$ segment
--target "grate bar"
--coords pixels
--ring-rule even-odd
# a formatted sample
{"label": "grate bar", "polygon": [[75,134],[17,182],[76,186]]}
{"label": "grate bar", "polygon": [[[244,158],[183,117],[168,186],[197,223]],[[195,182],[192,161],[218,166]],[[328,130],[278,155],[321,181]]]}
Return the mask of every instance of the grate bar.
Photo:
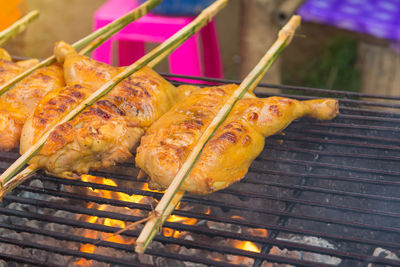
{"label": "grate bar", "polygon": [[[227,238],[232,238],[240,240],[247,240],[253,242],[259,243],[272,244],[281,247],[322,254],[356,260],[364,262],[367,258],[370,262],[385,264],[392,264],[397,262],[393,261],[387,259],[360,254],[340,251],[339,250],[329,249],[313,246],[290,242],[273,239],[263,238],[246,235],[246,238],[239,234],[224,231],[209,229],[205,230],[201,228],[188,227],[185,230],[185,225],[181,228],[185,231],[190,230],[194,228],[194,232]],[[62,240],[91,244],[95,243],[99,240],[90,238],[73,235],[66,235],[61,233],[24,226],[13,225],[0,223],[0,227],[20,232],[25,232],[53,237]],[[99,245],[116,249],[121,249],[130,252],[134,252],[133,246],[106,241],[102,241]],[[214,261],[206,261],[196,260],[196,262],[216,266],[226,266],[226,264],[221,265]],[[179,259],[183,261],[187,260],[191,260],[193,256],[180,255]],[[150,250],[145,254],[158,255],[153,253],[149,253]],[[232,267],[237,265],[228,265]]]}
{"label": "grate bar", "polygon": [[[324,139],[312,137],[291,137],[286,135],[284,136],[279,136],[280,140],[300,141],[309,142],[325,145],[327,144],[331,145],[346,146],[361,148],[368,148],[384,150],[398,151],[400,150],[400,146],[381,145],[375,144],[371,144],[353,141],[338,140],[328,139]],[[274,139],[275,141],[278,137],[270,137],[269,140]]]}
{"label": "grate bar", "polygon": [[[273,88],[283,90],[281,89],[300,91],[316,93],[325,94],[344,96],[351,97],[356,97],[375,98],[391,100],[400,100],[400,97],[394,96],[390,96],[379,94],[368,94],[356,92],[346,91],[340,91],[336,90],[324,89],[309,87],[297,86],[276,84],[264,83],[259,83],[257,87]],[[239,80],[232,80],[216,78],[191,76],[173,74],[165,73],[161,73],[161,75],[167,78],[181,78],[190,79],[194,81],[203,81],[219,83],[227,84],[228,83],[240,84],[242,82]],[[179,84],[185,84],[187,83],[179,82],[174,80],[170,80],[171,82]],[[203,84],[197,84],[201,86]]]}
{"label": "grate bar", "polygon": [[[134,194],[139,195],[152,197],[159,200],[162,195],[159,193],[136,189],[119,188],[112,186],[94,183],[70,180],[60,178],[52,177],[48,177],[40,177],[52,181],[56,181],[61,184],[71,185],[83,187],[90,187],[95,189],[106,190],[125,193],[130,195]],[[264,194],[259,194],[252,193],[253,197],[258,198],[267,199],[286,202],[319,207],[334,209],[359,213],[370,214],[374,215],[374,211],[372,210],[342,206],[311,201],[304,200],[300,200],[295,198],[290,198],[281,196],[277,197],[272,195]],[[214,202],[209,201],[197,196],[191,195],[190,197],[185,195],[184,200],[189,201],[195,203],[204,204],[212,206]],[[220,194],[229,193],[238,196],[249,197],[248,192],[237,191],[231,192],[229,188],[219,192],[215,192],[215,194]],[[375,213],[378,215],[385,214],[389,216],[395,215],[391,213]]]}
{"label": "grate bar", "polygon": [[[372,197],[368,197],[368,195],[361,194],[357,193],[351,193],[342,191],[319,188],[306,186],[287,185],[276,183],[275,182],[276,186],[277,186],[294,189],[301,189],[307,191],[326,193],[333,194],[344,195],[354,197],[360,197],[368,199],[368,198],[373,199],[381,200],[397,202],[400,200],[397,198],[389,198],[377,196]],[[235,190],[230,188],[223,190],[223,192],[233,194],[237,196],[251,197],[254,198],[268,198],[269,195],[261,193],[246,191],[242,190],[242,191]],[[340,192],[344,192],[343,194]]]}
{"label": "grate bar", "polygon": [[400,139],[398,138],[389,138],[378,136],[369,136],[353,134],[348,134],[340,132],[334,132],[327,130],[326,131],[322,130],[302,129],[291,128],[290,131],[299,133],[300,132],[304,133],[317,135],[321,135],[325,137],[330,136],[345,138],[345,137],[350,138],[360,139],[367,140],[382,142],[395,143],[400,143]]}
{"label": "grate bar", "polygon": [[131,260],[124,260],[114,257],[110,257],[97,254],[93,254],[77,251],[72,250],[64,248],[60,248],[32,242],[27,240],[22,241],[20,240],[2,237],[0,235],[0,242],[5,243],[16,245],[23,247],[27,247],[42,250],[48,251],[52,251],[55,253],[65,255],[78,257],[87,259],[116,264],[120,264],[126,266],[152,266],[150,265],[146,265],[139,263],[137,263]]}
{"label": "grate bar", "polygon": [[[178,211],[173,214],[183,215],[187,217],[214,221],[244,226],[252,228],[261,228],[271,230],[278,230],[284,232],[288,232],[325,238],[350,242],[361,243],[390,248],[400,248],[400,244],[381,241],[347,237],[324,233],[311,231],[303,229],[299,230],[294,228],[257,223],[222,217],[217,217],[205,214],[192,213],[187,211],[183,212]],[[94,216],[133,222],[144,218],[131,215],[128,215],[111,212],[92,209],[63,204],[56,208],[72,212],[80,211],[78,213]],[[0,212],[20,217],[27,217],[46,221],[50,221],[50,216],[45,216],[29,212],[23,212],[4,208],[0,208]],[[93,226],[102,227],[101,225],[92,224],[84,222],[76,221],[72,220],[73,224],[78,224],[74,226],[103,231],[107,228],[100,228],[94,229]],[[163,226],[180,230],[181,224],[166,222]],[[30,204],[28,203],[37,204],[37,199],[31,199],[31,201],[18,198],[15,202]],[[41,207],[54,208],[51,202],[39,201]],[[58,219],[53,222],[65,224],[62,218],[58,218],[53,216],[51,217]]]}
{"label": "grate bar", "polygon": [[365,159],[370,159],[386,161],[400,161],[400,157],[396,156],[379,155],[379,158],[375,155],[365,154],[360,153],[358,154],[354,153],[350,153],[331,151],[317,150],[298,147],[292,147],[280,145],[275,145],[271,143],[268,144],[268,149],[269,151],[273,150],[289,152],[294,152],[298,153],[309,154],[313,156],[314,158],[317,157],[321,156],[340,157],[345,157]]}
{"label": "grate bar", "polygon": [[396,118],[385,117],[367,116],[359,115],[345,114],[341,114],[336,118],[341,119],[347,119],[356,120],[357,122],[362,121],[374,121],[383,122],[400,123],[400,119]]}
{"label": "grate bar", "polygon": [[[250,167],[249,172],[262,174],[266,174],[286,176],[295,177],[307,177],[312,179],[331,180],[338,180],[355,183],[362,183],[380,185],[400,186],[400,182],[380,180],[365,179],[361,178],[356,178],[341,176],[335,176],[323,175],[313,174],[297,173],[285,171],[267,170],[255,167]],[[263,184],[263,182],[258,179],[254,179],[249,177],[241,181],[243,183],[250,183]]]}
{"label": "grate bar", "polygon": [[[359,100],[347,99],[341,98],[340,101],[341,104],[350,104],[363,105],[367,105],[373,107],[378,107],[393,108],[400,109],[400,104],[387,103]],[[267,97],[276,96],[289,98],[293,98],[301,100],[309,100],[319,98],[315,96],[295,95],[296,94],[275,93],[271,93],[259,92],[256,94],[262,97]]]}
{"label": "grate bar", "polygon": [[341,110],[342,114],[347,113],[352,113],[356,112],[364,114],[374,114],[381,115],[385,117],[391,116],[392,117],[400,117],[400,112],[393,112],[389,110],[385,110],[369,109],[353,107],[349,107],[345,106],[340,108],[342,109]]}
{"label": "grate bar", "polygon": [[11,255],[3,253],[0,253],[0,259],[6,260],[7,261],[11,261],[25,264],[29,264],[34,266],[51,267],[59,267],[59,265],[52,264],[47,262],[38,261],[34,259],[30,258],[28,258],[16,255]]}
{"label": "grate bar", "polygon": [[[222,202],[214,201],[215,206],[240,210],[246,210],[248,211],[285,217],[319,222],[324,223],[342,225],[356,228],[373,230],[385,232],[400,233],[400,229],[396,228],[357,223],[349,221],[326,218],[297,214],[289,212],[277,211],[272,209],[262,208],[249,208],[245,206],[236,205],[234,204],[228,205]],[[58,205],[52,205],[52,202],[44,201],[33,199],[23,198],[10,196],[7,200],[20,203],[44,206],[48,208],[56,209]],[[108,201],[108,205],[114,205],[122,207],[128,207],[138,209],[143,209],[147,211],[151,211],[151,206],[138,203],[134,203],[135,205],[128,205],[132,202],[118,201]],[[189,213],[186,211],[178,210],[174,213],[181,216],[197,218],[196,214]],[[25,187],[24,190],[39,193],[43,193],[42,189]],[[95,199],[96,203],[106,204],[101,199]],[[77,210],[70,208],[74,206],[69,206],[68,211],[76,212]],[[69,194],[64,194],[64,197],[70,197]],[[98,214],[89,214],[92,215],[101,216]],[[218,220],[218,217],[214,217],[215,220]],[[73,199],[77,199],[76,195]],[[85,214],[88,210],[84,210]],[[79,210],[80,213],[84,211]],[[56,195],[55,193],[50,195]],[[80,198],[84,200],[84,197]]]}
{"label": "grate bar", "polygon": [[388,170],[383,170],[367,168],[358,167],[346,166],[336,164],[317,162],[312,162],[308,161],[291,159],[281,158],[271,158],[273,157],[264,156],[261,154],[258,159],[262,160],[263,161],[276,161],[305,166],[319,167],[333,169],[337,170],[338,169],[344,170],[348,170],[365,173],[372,173],[380,175],[400,176],[400,172]]}
{"label": "grate bar", "polygon": [[[367,130],[387,131],[394,132],[399,132],[400,128],[398,127],[375,126],[370,125],[354,124],[350,124],[335,122],[314,122],[310,123],[304,122],[302,124],[305,126],[309,125],[307,126],[329,127],[342,128],[346,129]],[[296,125],[300,123],[295,123],[291,125]]]}
{"label": "grate bar", "polygon": [[[0,227],[19,232],[24,232],[41,235],[48,236],[59,240],[70,241],[80,243],[90,244],[94,244],[99,240],[80,236],[72,235],[65,235],[65,234],[49,230],[44,230],[27,226],[14,225],[8,224],[0,223]],[[239,265],[222,263],[217,261],[200,258],[193,256],[194,255],[189,256],[177,254],[161,253],[150,249],[146,251],[146,254],[171,258],[182,261],[189,261],[216,266],[230,266],[234,267]],[[123,244],[106,241],[103,241],[97,245],[111,248],[124,250],[131,253],[134,253],[134,246],[131,244]]]}
{"label": "grate bar", "polygon": [[[307,266],[324,267],[335,266],[306,261],[287,258],[281,256],[269,255],[263,255],[255,252],[245,251],[234,248],[230,248],[208,244],[186,240],[172,238],[160,236],[156,236],[155,240],[164,243],[179,244],[183,246],[200,249],[204,249],[216,252],[235,255],[252,258],[258,258],[279,263],[285,263],[294,264],[297,266]],[[29,212],[24,212],[1,208],[0,211],[10,215],[21,217],[43,220],[51,222],[55,218],[57,223],[66,224],[72,221],[72,224],[84,225],[83,228],[112,233],[121,229],[119,228],[111,227],[103,225],[80,222],[58,217],[50,216],[46,216]],[[96,255],[75,251],[70,252],[78,254],[74,256],[93,259],[100,255]],[[137,237],[139,233],[138,231],[127,231],[123,233],[126,235]],[[31,246],[30,242],[21,241],[17,240],[20,246]],[[47,246],[46,250],[56,252],[63,249]],[[169,228],[171,227],[171,223],[164,224]],[[93,257],[85,257],[85,253]],[[0,238],[0,242],[5,242],[5,241]],[[114,214],[118,217],[122,214]],[[110,218],[108,214],[104,217]],[[109,212],[100,211],[104,213],[111,213]],[[97,260],[101,262],[106,260]],[[138,220],[143,218],[137,218]],[[134,233],[133,235],[128,233]]]}

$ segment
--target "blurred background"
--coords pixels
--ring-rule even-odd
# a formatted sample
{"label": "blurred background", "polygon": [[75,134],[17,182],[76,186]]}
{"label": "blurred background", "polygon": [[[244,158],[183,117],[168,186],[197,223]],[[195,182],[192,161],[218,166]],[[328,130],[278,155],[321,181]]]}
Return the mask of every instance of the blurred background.
{"label": "blurred background", "polygon": [[[216,17],[217,33],[223,67],[224,77],[228,79],[242,79],[258,61],[275,39],[279,28],[283,25],[287,18],[294,13],[300,13],[305,20],[292,43],[280,57],[263,81],[286,84],[391,95],[400,95],[400,58],[399,54],[400,24],[400,0],[305,0],[231,0],[228,6]],[[15,0],[11,1],[1,0],[0,26],[4,28],[20,16],[31,10],[36,9],[40,10],[40,18],[29,26],[27,31],[5,45],[12,55],[29,57],[46,58],[52,53],[54,43],[59,40],[74,42],[92,31],[95,12],[105,4],[107,0]],[[162,64],[157,70],[168,72],[168,64]],[[155,44],[148,44],[147,49],[153,48]],[[175,14],[163,14],[170,17]]]}

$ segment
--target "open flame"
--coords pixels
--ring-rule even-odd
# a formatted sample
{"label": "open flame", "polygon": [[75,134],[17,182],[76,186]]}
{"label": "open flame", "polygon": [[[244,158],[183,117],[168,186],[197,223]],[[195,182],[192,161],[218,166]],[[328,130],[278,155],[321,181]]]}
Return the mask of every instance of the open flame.
{"label": "open flame", "polygon": [[[91,195],[100,196],[104,198],[112,199],[116,199],[128,202],[140,203],[144,196],[138,195],[130,195],[123,193],[111,191],[89,188],[89,194]],[[84,232],[84,236],[88,238],[96,239],[100,239],[105,241],[123,244],[130,244],[134,243],[134,239],[128,239],[121,236],[110,233],[99,233],[101,232],[86,229]],[[84,219],[90,223],[95,224],[95,223],[118,228],[124,229],[127,225],[124,221],[108,218],[100,218],[96,216],[90,216]],[[102,184],[112,186],[117,186],[117,184],[114,180],[102,177],[95,176],[89,175],[81,175],[81,181]],[[87,253],[94,253],[96,249],[96,246],[91,244],[86,244],[81,246],[80,251]],[[94,208],[98,210],[106,210],[113,206],[103,204],[99,205],[94,203],[90,203],[87,208]],[[78,262],[74,263],[79,266],[93,266],[93,260],[87,260],[82,258]],[[129,208],[125,208],[129,210]]]}
{"label": "open flame", "polygon": [[[177,222],[189,225],[195,225],[197,222],[197,220],[193,218],[181,217],[182,216],[172,215],[166,220],[169,222]],[[171,237],[178,238],[182,235],[182,232],[177,230],[175,230],[168,228],[164,227],[163,230],[163,235],[167,237]]]}
{"label": "open flame", "polygon": [[[89,188],[88,194],[94,196],[98,196],[103,198],[116,199],[128,202],[137,203],[148,203],[149,199],[153,200],[147,197],[139,195],[130,195],[123,193],[112,191]],[[86,229],[83,233],[85,237],[93,239],[100,239],[104,241],[125,244],[132,244],[136,241],[132,238],[127,238],[120,235]],[[95,216],[85,216],[83,219],[88,222],[94,224],[101,224],[112,227],[123,229],[129,226],[124,221],[108,218],[103,218]],[[228,240],[228,244],[236,248],[243,250],[259,253],[262,250],[260,245],[249,241],[235,240]],[[114,211],[115,212],[125,211],[131,214],[135,212],[137,216],[143,216],[142,211],[136,210],[132,210],[126,207],[124,208],[103,204],[89,203],[88,208],[100,210]],[[87,175],[82,175],[81,177],[82,181],[113,186],[119,186],[114,180],[102,177]],[[194,218],[190,218],[177,215],[172,215],[166,220],[169,222],[174,222],[189,225],[195,225],[199,221]],[[187,232],[178,231],[170,228],[164,227],[162,230],[164,236],[168,237],[179,238]],[[243,231],[255,236],[267,236],[267,230],[263,229],[243,228]],[[80,251],[87,253],[96,253],[97,245],[85,244],[81,246]],[[94,262],[91,260],[82,259],[74,263],[79,266],[94,266]],[[234,263],[240,264],[245,263],[246,257],[235,256],[230,260]],[[160,191],[150,190],[147,184],[143,184],[141,189],[144,190],[159,192]],[[233,216],[230,218],[237,220],[247,220],[240,216]],[[204,213],[209,215],[211,211],[209,207]],[[218,260],[218,255],[213,256],[214,260]],[[178,209],[180,202],[177,207]]]}
{"label": "open flame", "polygon": [[[111,199],[116,199],[128,202],[137,203],[142,203],[146,198],[145,196],[137,195],[130,195],[123,193],[105,190],[101,190],[92,188],[89,188],[88,193],[90,195]],[[105,233],[86,229],[83,234],[85,237],[95,239],[100,239],[105,241],[123,244],[133,244],[134,242],[133,238],[128,239],[121,236],[109,233]],[[93,224],[102,224],[107,226],[119,228],[123,229],[127,227],[126,223],[122,221],[108,218],[100,218],[96,216],[87,216],[84,220]],[[81,175],[81,181],[114,186],[119,186],[114,180],[102,177],[89,175]],[[169,222],[176,222],[191,225],[195,225],[198,221],[193,218],[189,218],[176,215],[172,215],[166,220]],[[182,235],[182,232],[168,228],[163,228],[163,232],[164,236],[178,238]],[[112,210],[113,206],[103,204],[99,205],[94,203],[90,203],[87,208],[93,208],[99,210]],[[94,253],[96,249],[96,245],[86,244],[81,246],[80,251],[87,253]],[[78,262],[74,263],[79,266],[93,266],[93,261],[81,258]],[[159,191],[149,189],[147,184],[143,184],[142,190],[157,192]],[[129,208],[125,207],[129,212],[133,212]]]}
{"label": "open flame", "polygon": [[243,250],[259,253],[261,252],[259,246],[252,242],[248,241],[242,241],[234,240],[233,242],[233,246],[236,248]]}
{"label": "open flame", "polygon": [[[259,253],[261,252],[261,246],[258,244],[254,243],[250,241],[232,240],[232,244],[235,248],[252,252]],[[267,237],[268,233],[266,229],[258,228],[248,228],[244,229],[241,229],[246,232],[247,232],[252,235],[255,236]],[[243,257],[239,257],[235,256],[237,257],[233,257],[233,263],[236,264],[240,264],[247,263],[245,264],[246,266],[248,262],[246,262],[244,258]],[[244,220],[247,220],[243,217],[236,215],[230,217],[233,219],[246,221]]]}

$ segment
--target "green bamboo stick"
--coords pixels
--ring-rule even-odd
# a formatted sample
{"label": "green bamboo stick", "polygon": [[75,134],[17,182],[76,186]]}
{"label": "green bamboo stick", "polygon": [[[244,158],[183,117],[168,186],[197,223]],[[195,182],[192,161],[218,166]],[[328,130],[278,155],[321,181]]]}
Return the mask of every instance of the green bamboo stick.
{"label": "green bamboo stick", "polygon": [[300,16],[293,16],[287,24],[283,27],[279,33],[278,38],[260,61],[238,87],[219,111],[216,116],[206,129],[176,175],[155,209],[153,217],[147,222],[136,242],[137,245],[135,249],[136,253],[143,253],[154,237],[157,231],[166,219],[171,213],[176,205],[176,199],[182,197],[183,193],[179,191],[181,185],[185,179],[189,174],[200,156],[202,151],[207,143],[212,137],[218,128],[224,121],[227,117],[235,104],[238,101],[248,92],[254,89],[283,49],[289,44],[293,37],[295,31],[300,24],[301,20]]}
{"label": "green bamboo stick", "polygon": [[7,183],[12,180],[14,184],[18,184],[13,178],[16,173],[34,156],[38,153],[46,141],[52,131],[58,126],[74,118],[82,112],[86,108],[94,104],[98,100],[104,96],[109,92],[120,82],[155,59],[160,56],[166,56],[166,50],[169,54],[181,44],[192,36],[208,23],[227,3],[228,0],[218,0],[206,9],[195,19],[163,43],[134,63],[125,69],[120,73],[114,77],[76,107],[55,125],[41,136],[42,137],[6,170],[0,177],[0,184],[2,188]]}
{"label": "green bamboo stick", "polygon": [[[10,191],[28,179],[36,173],[39,169],[40,168],[33,168],[29,166],[22,171],[16,175],[13,179],[6,183],[5,184],[1,189],[0,187],[0,200]],[[118,31],[116,28],[115,30],[111,30],[111,31],[98,38],[91,43],[79,52],[80,54],[84,55],[89,53],[107,40],[112,36]]]}
{"label": "green bamboo stick", "polygon": [[[95,39],[100,37],[114,30],[118,31],[124,27],[131,22],[145,15],[162,1],[160,0],[149,0],[135,9],[123,16],[109,24],[101,28],[87,36],[76,42],[72,45],[74,49],[79,50],[86,46]],[[48,66],[57,61],[54,55],[46,59],[12,79],[0,87],[0,96],[7,92],[9,90],[17,83],[29,75],[36,70],[42,67]],[[92,47],[91,51],[96,47]],[[100,45],[101,43],[97,44]]]}
{"label": "green bamboo stick", "polygon": [[38,168],[34,168],[30,166],[29,166],[15,176],[15,179],[5,184],[5,186],[0,189],[0,200],[2,200],[5,195],[16,187],[20,184],[25,181],[31,177],[39,170]]}
{"label": "green bamboo stick", "polygon": [[11,26],[4,30],[0,32],[0,46],[7,42],[7,41],[27,28],[28,24],[39,17],[39,11],[35,10],[33,10],[12,24]]}

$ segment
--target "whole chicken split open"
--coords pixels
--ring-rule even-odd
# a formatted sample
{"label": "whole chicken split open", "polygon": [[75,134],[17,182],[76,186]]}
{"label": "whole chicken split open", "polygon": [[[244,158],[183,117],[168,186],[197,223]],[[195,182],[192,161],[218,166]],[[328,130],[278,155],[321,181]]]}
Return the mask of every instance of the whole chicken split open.
{"label": "whole chicken split open", "polygon": [[[145,130],[149,126],[163,114],[170,109],[172,105],[185,96],[194,87],[186,86],[177,88],[171,84],[150,68],[145,67],[124,80],[109,93],[74,119],[57,127],[51,134],[41,151],[30,162],[32,166],[43,168],[48,172],[60,176],[69,176],[73,173],[85,173],[92,169],[108,167],[116,163],[132,158],[132,154]],[[67,44],[61,42],[56,46],[55,53],[59,61],[64,61],[64,70],[67,87],[51,92],[39,103],[31,119],[28,120],[24,127],[21,139],[21,153],[25,151],[40,137],[43,132],[52,126],[67,112],[92,93],[123,69],[97,62],[87,57],[79,55]]]}
{"label": "whole chicken split open", "polygon": [[[303,116],[310,117],[319,120],[331,120],[338,114],[338,101],[333,99],[324,99],[301,101],[280,97],[258,98],[251,94],[247,94],[244,98],[238,101],[227,118],[206,145],[189,175],[183,183],[180,189],[194,194],[206,194],[222,189],[243,178],[252,162],[263,150],[266,137],[280,132],[294,120]],[[216,115],[218,111],[227,99],[237,87],[236,85],[221,86],[205,88],[194,92],[184,100],[178,103],[150,127],[142,138],[136,154],[136,165],[142,169],[150,178],[149,184],[151,188],[161,190],[168,187],[201,135]]]}
{"label": "whole chicken split open", "polygon": [[[22,128],[24,123],[27,118],[33,111],[37,103],[48,91],[60,86],[64,85],[63,75],[61,66],[56,64],[52,66],[43,68],[36,71],[20,82],[6,93],[0,97],[0,150],[9,150],[18,146]],[[0,85],[4,84],[15,77],[38,63],[38,60],[33,59],[16,62],[12,62],[10,56],[4,49],[0,49]]]}

